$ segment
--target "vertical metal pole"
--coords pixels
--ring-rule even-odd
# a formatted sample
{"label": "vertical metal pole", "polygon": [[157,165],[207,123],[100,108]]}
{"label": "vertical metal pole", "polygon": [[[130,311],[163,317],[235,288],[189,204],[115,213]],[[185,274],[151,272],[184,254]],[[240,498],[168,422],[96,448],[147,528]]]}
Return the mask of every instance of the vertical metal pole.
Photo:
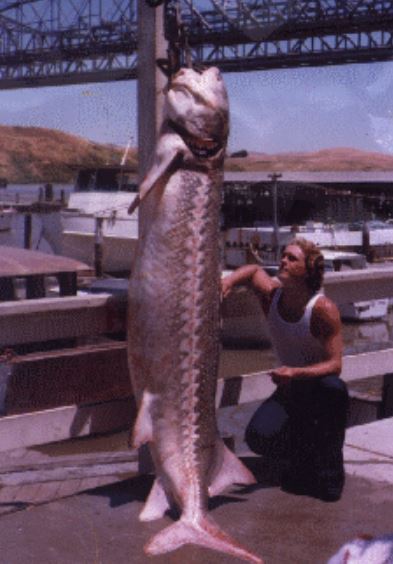
{"label": "vertical metal pole", "polygon": [[[167,82],[166,78],[156,65],[156,59],[167,57],[167,43],[164,37],[164,6],[152,7],[148,6],[145,0],[139,0],[138,5],[138,79],[137,92],[138,114],[138,174],[140,183],[147,172],[154,154],[157,137],[162,121],[162,113],[164,97],[163,90]],[[139,211],[139,237],[142,237],[149,220],[149,210],[146,202],[142,202]]]}
{"label": "vertical metal pole", "polygon": [[267,176],[272,180],[272,190],[273,212],[273,239],[274,255],[276,263],[279,259],[279,236],[278,213],[278,205],[277,184],[277,180],[283,175],[279,173],[272,173]]}
{"label": "vertical metal pole", "polygon": [[94,254],[94,262],[95,274],[97,278],[101,278],[103,275],[103,223],[104,217],[95,217],[95,231]]}

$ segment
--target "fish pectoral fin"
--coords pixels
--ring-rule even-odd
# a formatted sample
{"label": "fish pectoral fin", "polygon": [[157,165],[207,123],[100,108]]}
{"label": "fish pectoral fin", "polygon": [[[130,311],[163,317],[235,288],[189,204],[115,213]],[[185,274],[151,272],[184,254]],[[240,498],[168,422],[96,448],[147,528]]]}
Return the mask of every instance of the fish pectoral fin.
{"label": "fish pectoral fin", "polygon": [[220,458],[221,458],[220,463],[213,475],[211,483],[208,489],[210,497],[211,496],[217,495],[223,491],[229,486],[235,484],[243,484],[248,485],[255,484],[256,480],[254,476],[243,463],[239,460],[237,456],[222,443],[219,448],[221,449]]}
{"label": "fish pectoral fin", "polygon": [[172,142],[172,144],[168,138],[168,143],[166,147],[162,147],[158,148],[156,157],[152,165],[141,184],[139,188],[139,199],[138,204],[142,201],[153,188],[161,183],[169,173],[177,161],[181,159],[183,153],[180,149],[178,144]]}
{"label": "fish pectoral fin", "polygon": [[170,503],[164,488],[159,478],[156,478],[154,482],[151,490],[143,508],[143,509],[139,515],[139,521],[150,521],[158,519],[164,516],[165,512],[170,508]]}
{"label": "fish pectoral fin", "polygon": [[174,524],[167,527],[154,536],[144,547],[145,552],[150,555],[154,555],[163,554],[174,550],[186,544],[193,544],[202,546],[210,549],[229,554],[255,564],[263,564],[263,560],[243,547],[229,535],[222,530],[218,526],[212,519],[202,515],[199,520],[194,519],[190,520],[182,518]]}
{"label": "fish pectoral fin", "polygon": [[144,390],[138,413],[134,426],[130,442],[130,446],[133,448],[138,448],[144,444],[152,441],[153,437],[153,428],[151,410],[155,396],[146,390]]}

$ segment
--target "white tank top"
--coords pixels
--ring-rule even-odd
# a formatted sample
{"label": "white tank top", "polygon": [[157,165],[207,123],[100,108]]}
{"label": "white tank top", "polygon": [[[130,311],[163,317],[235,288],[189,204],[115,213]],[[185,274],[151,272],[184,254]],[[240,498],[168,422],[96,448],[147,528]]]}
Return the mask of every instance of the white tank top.
{"label": "white tank top", "polygon": [[313,308],[317,300],[322,294],[317,293],[311,298],[307,304],[303,315],[299,321],[295,322],[289,322],[284,320],[280,315],[278,311],[278,303],[282,293],[280,288],[275,291],[269,310],[267,319],[273,346],[279,361],[281,365],[292,366],[305,366],[323,361],[325,357],[325,354],[321,344],[311,333],[310,328],[311,317]]}

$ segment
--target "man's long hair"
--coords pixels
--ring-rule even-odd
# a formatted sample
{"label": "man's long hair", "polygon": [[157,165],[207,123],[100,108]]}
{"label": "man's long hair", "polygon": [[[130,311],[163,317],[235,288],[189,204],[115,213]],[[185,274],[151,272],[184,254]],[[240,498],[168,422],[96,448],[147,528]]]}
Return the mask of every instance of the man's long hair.
{"label": "man's long hair", "polygon": [[318,292],[322,286],[324,274],[324,258],[320,249],[312,242],[304,238],[295,238],[290,244],[299,246],[304,254],[307,273],[306,282],[308,286],[313,293]]}

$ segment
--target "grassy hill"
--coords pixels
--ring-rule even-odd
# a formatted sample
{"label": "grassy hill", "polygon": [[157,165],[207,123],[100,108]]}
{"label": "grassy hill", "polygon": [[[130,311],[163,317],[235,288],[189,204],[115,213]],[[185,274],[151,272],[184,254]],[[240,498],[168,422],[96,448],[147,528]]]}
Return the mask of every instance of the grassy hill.
{"label": "grassy hill", "polygon": [[[12,183],[72,182],[75,174],[75,166],[100,166],[106,164],[119,164],[125,148],[109,144],[101,144],[56,130],[34,127],[10,126],[0,126],[0,176],[4,176]],[[226,170],[237,171],[366,171],[372,170],[393,171],[393,155],[369,152],[348,148],[334,148],[311,152],[297,152],[273,154],[243,151],[237,152],[238,156],[228,157],[225,164]],[[130,149],[126,165],[137,169],[137,149]]]}
{"label": "grassy hill", "polygon": [[393,171],[393,155],[384,154],[375,152],[370,152],[349,148],[334,148],[321,150],[314,152],[298,152],[271,154],[250,152],[246,157],[231,157],[226,160],[226,166],[227,170],[236,171],[368,171],[372,170],[387,171]]}
{"label": "grassy hill", "polygon": [[[71,182],[75,174],[73,167],[80,165],[102,165],[112,163],[116,164],[120,163],[124,148],[108,144],[101,144],[56,130],[34,127],[8,126],[0,126],[0,176],[4,176],[12,183],[57,182]],[[131,148],[127,162],[128,165],[136,168],[136,151]]]}

